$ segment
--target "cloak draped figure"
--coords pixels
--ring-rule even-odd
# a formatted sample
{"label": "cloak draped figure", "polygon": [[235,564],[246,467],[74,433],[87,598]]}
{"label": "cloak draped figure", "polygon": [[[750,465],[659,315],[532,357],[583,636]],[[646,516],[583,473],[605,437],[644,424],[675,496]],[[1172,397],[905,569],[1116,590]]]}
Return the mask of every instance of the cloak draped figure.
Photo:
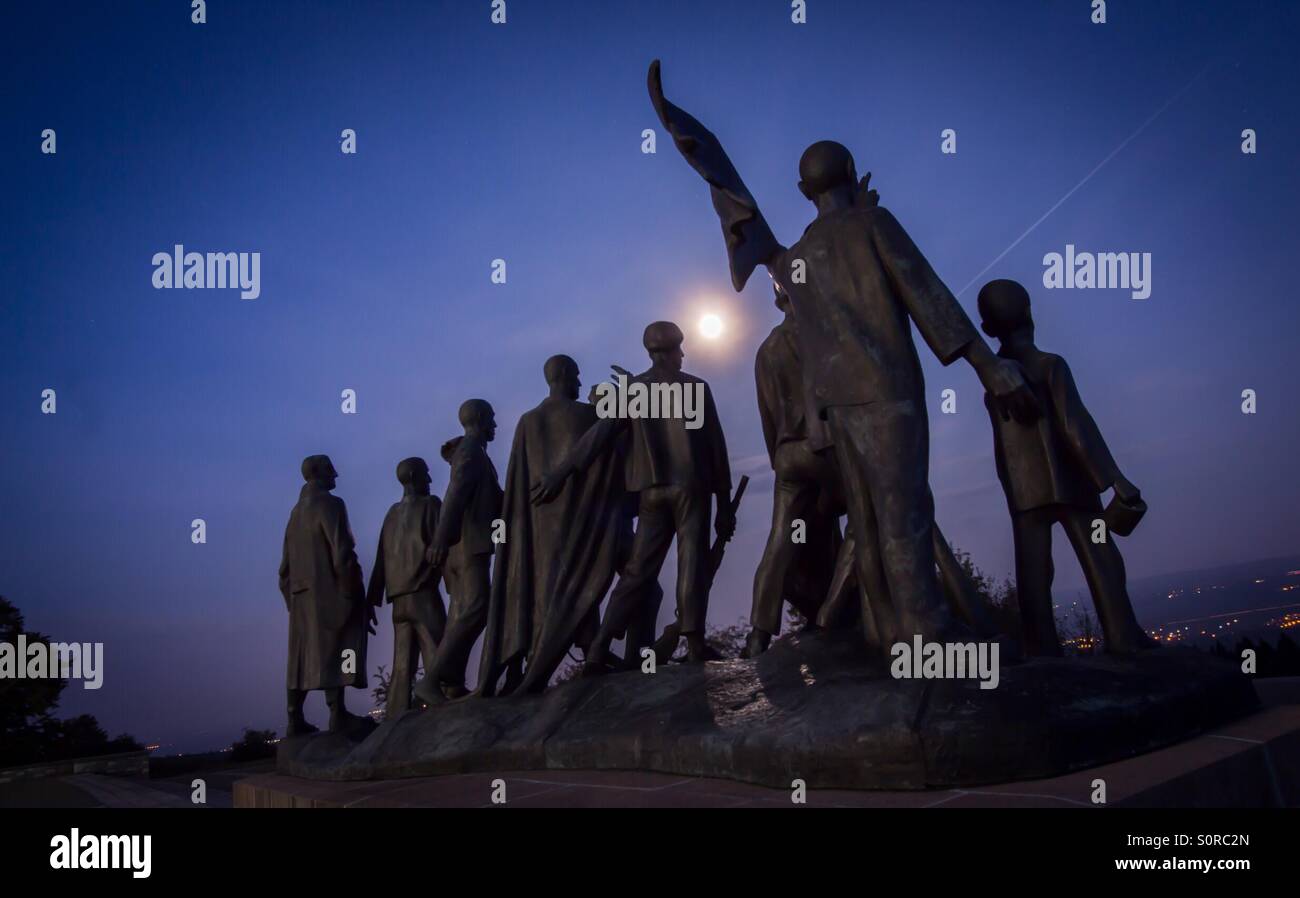
{"label": "cloak draped figure", "polygon": [[[595,407],[578,400],[579,372],[576,363],[566,355],[549,358],[544,369],[552,394],[519,419],[506,472],[502,515],[508,537],[495,553],[490,610],[480,664],[479,693],[488,696],[512,691],[541,692],[572,645],[590,641],[596,610],[612,582],[619,558],[620,526],[625,500],[619,455],[611,452],[596,459],[590,467],[574,475],[551,504],[533,505],[529,488],[555,467],[586,432],[598,422]],[[509,672],[504,684],[499,684],[503,672]],[[521,681],[517,670],[526,662]]]}
{"label": "cloak draped figure", "polygon": [[613,591],[583,666],[583,676],[608,672],[610,643],[643,616],[669,548],[677,544],[677,633],[686,637],[690,661],[705,661],[713,652],[704,639],[711,574],[708,523],[711,505],[716,502],[715,530],[724,542],[734,533],[735,519],[730,504],[731,479],[725,441],[710,390],[705,382],[682,371],[682,332],[675,323],[660,321],[647,326],[642,339],[653,365],[629,382],[648,395],[652,389],[694,397],[698,427],[688,427],[685,406],[657,417],[630,413],[620,416],[614,400],[617,389],[609,391],[609,417],[602,417],[530,491],[533,503],[544,506],[560,495],[568,479],[600,462],[602,456],[616,458],[621,436],[628,437],[623,465],[625,486],[639,494],[638,521],[630,556]]}

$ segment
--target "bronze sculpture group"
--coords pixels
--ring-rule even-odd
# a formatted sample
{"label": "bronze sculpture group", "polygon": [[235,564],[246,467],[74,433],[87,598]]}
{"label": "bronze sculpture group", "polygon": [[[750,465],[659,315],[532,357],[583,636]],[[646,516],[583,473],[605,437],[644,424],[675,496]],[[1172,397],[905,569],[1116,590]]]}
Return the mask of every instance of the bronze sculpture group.
{"label": "bronze sculpture group", "polygon": [[[715,136],[663,96],[656,61],[648,78],[652,103],[680,152],[709,184],[739,291],[759,264],[768,269],[784,319],[761,345],[754,365],[760,415],[775,482],[771,531],[754,582],[751,628],[743,655],[759,656],[778,633],[783,602],[789,601],[816,627],[860,626],[867,648],[878,652],[917,635],[932,643],[1008,639],[1030,655],[1061,654],[1051,610],[1051,527],[1062,523],[1084,570],[1110,652],[1129,653],[1148,646],[1126,593],[1124,564],[1111,536],[1128,534],[1146,509],[1136,488],[1123,477],[1081,401],[1064,360],[1035,347],[1028,295],[1020,285],[1003,279],[984,285],[978,301],[983,331],[1001,342],[996,355],[856,166],[847,148],[827,140],[810,145],[799,162],[799,188],[818,213],[794,246],[780,246]],[[365,686],[365,636],[385,595],[393,607],[395,657],[387,711],[405,711],[413,695],[430,707],[465,695],[470,649],[483,637],[477,696],[543,691],[572,646],[584,651],[584,677],[637,666],[652,642],[662,591],[656,582],[670,546],[677,554],[676,618],[652,649],[662,661],[684,637],[690,663],[718,657],[703,639],[710,585],[736,521],[726,443],[707,384],[682,371],[683,332],[671,322],[654,322],[643,335],[651,366],[627,382],[703,390],[703,422],[690,427],[683,416],[600,417],[593,404],[579,401],[579,367],[566,355],[552,356],[543,367],[549,395],[517,424],[503,490],[485,447],[497,430],[491,405],[473,398],[459,409],[464,435],[442,447],[452,471],[444,500],[431,495],[427,463],[411,457],[397,465],[404,496],[385,516],[368,591],[364,590],[343,502],[330,494],[337,475],[327,456],[312,456],[302,463],[305,484],[286,531],[279,583],[290,613],[288,685],[289,734],[310,732],[301,709],[306,690],[325,689],[334,730],[349,725],[342,689]],[[937,527],[928,479],[928,418],[912,323],[943,365],[965,358],[983,383],[993,425],[997,466],[1012,516],[1022,634],[1000,634]],[[1098,496],[1113,487],[1115,500],[1103,511]],[[451,606],[444,610],[439,580],[447,584]],[[609,645],[621,637],[625,655],[613,656]],[[426,676],[413,685],[418,660]]]}

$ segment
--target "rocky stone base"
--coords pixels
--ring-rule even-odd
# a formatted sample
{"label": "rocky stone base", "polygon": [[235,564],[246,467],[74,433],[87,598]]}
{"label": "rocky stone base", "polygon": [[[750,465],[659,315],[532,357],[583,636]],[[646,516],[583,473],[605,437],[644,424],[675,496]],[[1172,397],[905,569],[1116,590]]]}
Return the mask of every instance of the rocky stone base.
{"label": "rocky stone base", "polygon": [[1181,741],[1253,711],[1259,705],[1251,681],[1234,665],[1188,648],[1160,648],[1130,658],[1042,659],[1002,667],[998,688],[983,690],[977,680],[897,680],[890,677],[886,660],[867,658],[853,633],[808,633],[782,640],[759,659],[661,667],[656,674],[626,673],[568,683],[539,696],[460,700],[434,709],[407,712],[364,737],[324,733],[287,740],[280,745],[277,768],[281,774],[320,780],[365,780],[511,770],[640,770],[729,779],[783,788],[799,777],[811,788],[916,789],[980,785],[1049,777],[1126,758]]}

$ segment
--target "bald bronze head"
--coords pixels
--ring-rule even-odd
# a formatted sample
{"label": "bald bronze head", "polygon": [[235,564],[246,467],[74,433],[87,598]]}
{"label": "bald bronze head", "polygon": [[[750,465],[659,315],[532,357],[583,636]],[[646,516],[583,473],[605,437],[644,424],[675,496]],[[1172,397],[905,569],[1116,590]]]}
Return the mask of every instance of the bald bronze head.
{"label": "bald bronze head", "polygon": [[856,187],[857,181],[855,162],[848,148],[835,141],[823,140],[810,145],[802,154],[799,164],[800,181],[798,187],[805,197],[815,203],[818,197],[836,189],[845,188],[851,191]]}
{"label": "bald bronze head", "polygon": [[490,442],[494,439],[496,430],[496,422],[493,408],[486,400],[478,399],[468,399],[461,405],[458,413],[459,421],[464,428],[466,436],[475,435],[482,437],[485,442]]}
{"label": "bald bronze head", "polygon": [[310,455],[304,459],[301,466],[301,471],[304,481],[310,483],[316,483],[328,490],[332,490],[336,484],[337,472],[327,454]]}
{"label": "bald bronze head", "polygon": [[431,478],[427,464],[423,458],[417,457],[411,457],[401,460],[396,469],[396,477],[403,486],[406,493],[416,495],[428,495],[431,482]]}
{"label": "bald bronze head", "polygon": [[1032,331],[1033,324],[1028,293],[1020,283],[1009,279],[997,279],[984,284],[978,295],[977,304],[981,320],[981,329],[990,337],[1001,339],[1025,330]]}
{"label": "bald bronze head", "polygon": [[544,375],[552,395],[575,400],[579,395],[580,383],[578,365],[571,357],[561,354],[550,356],[544,366]]}

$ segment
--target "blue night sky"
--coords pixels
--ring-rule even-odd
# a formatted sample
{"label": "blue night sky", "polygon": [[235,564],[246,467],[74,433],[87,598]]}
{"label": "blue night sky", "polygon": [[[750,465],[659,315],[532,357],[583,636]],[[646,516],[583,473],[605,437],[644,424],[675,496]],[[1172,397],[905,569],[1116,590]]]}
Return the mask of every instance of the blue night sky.
{"label": "blue night sky", "polygon": [[[1033,295],[1040,346],[1063,354],[1126,475],[1142,489],[1152,511],[1124,549],[1131,577],[1294,553],[1298,527],[1295,239],[1298,204],[1295,8],[1271,3],[1110,2],[1108,24],[1091,25],[1089,1],[868,3],[809,0],[808,25],[792,25],[786,0],[615,3],[508,0],[508,25],[491,25],[489,2],[208,2],[208,24],[191,25],[188,0],[46,4],[2,14],[0,381],[0,590],[55,639],[105,642],[105,688],[66,691],[63,712],[94,712],[110,730],[188,750],[229,744],[244,726],[282,728],[286,614],[275,583],[284,524],[298,493],[303,455],[332,455],[368,576],[383,513],[400,493],[393,466],[406,455],[429,458],[439,493],[446,481],[437,446],[457,433],[456,406],[471,395],[491,400],[503,427],[492,453],[503,475],[515,419],[545,394],[541,363],[556,351],[575,356],[589,385],[616,363],[640,370],[644,324],[672,317],[688,331],[686,368],[713,384],[736,472],[755,476],[711,604],[710,621],[727,625],[748,612],[752,576],[767,529],[771,488],[751,378],[754,350],[779,318],[763,276],[735,295],[707,189],[662,134],[657,155],[641,153],[641,130],[658,126],[644,88],[647,63],[661,56],[666,94],[719,135],[781,240],[795,241],[813,212],[796,190],[798,155],[814,139],[841,140],[951,289],[960,291],[1123,143],[1120,150],[959,298],[974,317],[977,286],[993,276],[1021,279]],[[940,526],[990,574],[1011,571],[1010,529],[977,378],[963,361],[944,370],[921,345],[931,411],[933,486]],[[261,252],[261,298],[249,301],[230,290],[153,290],[151,258],[180,242],[189,250]],[[1135,302],[1126,290],[1044,290],[1043,255],[1078,250],[1152,253],[1152,297]],[[384,612],[369,665],[391,664],[391,626]],[[1083,578],[1062,544],[1057,585],[1072,594]],[[708,344],[695,327],[705,311],[724,317],[725,338]],[[938,413],[942,389],[957,390],[957,414]],[[341,129],[356,129],[358,154],[340,153]],[[341,390],[357,390],[358,414],[341,414]],[[1259,153],[1240,152],[1242,129],[1258,131]],[[1241,391],[1257,390],[1258,414],[1241,414]],[[42,129],[57,131],[57,155],[40,153]],[[207,544],[191,544],[191,519],[207,521]],[[957,131],[957,155],[939,152],[944,128]],[[507,260],[508,283],[489,282],[494,258]],[[40,413],[45,388],[57,390],[57,415]]]}

